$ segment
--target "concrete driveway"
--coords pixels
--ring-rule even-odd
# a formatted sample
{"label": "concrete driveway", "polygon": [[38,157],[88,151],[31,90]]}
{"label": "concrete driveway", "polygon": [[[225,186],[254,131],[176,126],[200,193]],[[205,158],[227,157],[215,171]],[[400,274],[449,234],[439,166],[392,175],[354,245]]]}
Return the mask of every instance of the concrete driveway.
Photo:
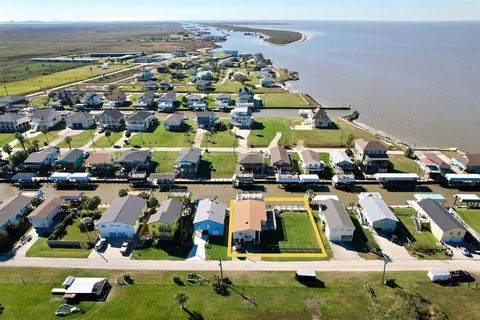
{"label": "concrete driveway", "polygon": [[372,233],[375,240],[384,253],[389,256],[393,260],[416,260],[416,258],[412,257],[405,248],[404,246],[392,242],[388,239],[383,236],[379,235],[373,231]]}
{"label": "concrete driveway", "polygon": [[337,242],[339,243],[329,241],[331,249],[333,253],[333,259],[331,260],[363,260],[354,249],[354,247],[352,243],[342,242]]}
{"label": "concrete driveway", "polygon": [[126,254],[120,253],[120,249],[122,244],[126,239],[107,239],[107,245],[104,245],[103,249],[97,252],[95,249],[92,250],[88,258],[91,259],[103,259],[107,261],[114,259],[121,259],[125,260],[129,260],[134,248],[134,244],[130,243],[129,249]]}

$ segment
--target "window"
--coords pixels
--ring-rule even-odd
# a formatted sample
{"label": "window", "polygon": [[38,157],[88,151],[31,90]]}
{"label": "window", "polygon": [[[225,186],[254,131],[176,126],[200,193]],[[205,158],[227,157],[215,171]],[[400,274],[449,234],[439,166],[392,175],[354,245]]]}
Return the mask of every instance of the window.
{"label": "window", "polygon": [[101,225],[101,228],[105,228],[105,225]]}

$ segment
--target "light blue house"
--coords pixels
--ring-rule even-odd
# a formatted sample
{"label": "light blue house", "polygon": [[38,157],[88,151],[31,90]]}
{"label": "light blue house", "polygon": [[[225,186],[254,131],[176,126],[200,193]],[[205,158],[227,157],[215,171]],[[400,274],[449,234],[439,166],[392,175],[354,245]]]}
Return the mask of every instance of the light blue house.
{"label": "light blue house", "polygon": [[198,204],[193,223],[195,231],[202,231],[202,233],[207,234],[211,236],[223,236],[224,232],[224,228],[226,213],[226,205],[215,200],[209,199],[208,198],[200,201]]}

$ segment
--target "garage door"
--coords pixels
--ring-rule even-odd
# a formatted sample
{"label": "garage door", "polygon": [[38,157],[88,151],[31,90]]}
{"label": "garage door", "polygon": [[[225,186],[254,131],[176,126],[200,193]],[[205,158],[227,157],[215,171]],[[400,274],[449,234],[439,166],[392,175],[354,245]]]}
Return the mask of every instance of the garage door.
{"label": "garage door", "polygon": [[118,236],[116,232],[110,232],[109,235],[109,237],[114,238],[118,237]]}

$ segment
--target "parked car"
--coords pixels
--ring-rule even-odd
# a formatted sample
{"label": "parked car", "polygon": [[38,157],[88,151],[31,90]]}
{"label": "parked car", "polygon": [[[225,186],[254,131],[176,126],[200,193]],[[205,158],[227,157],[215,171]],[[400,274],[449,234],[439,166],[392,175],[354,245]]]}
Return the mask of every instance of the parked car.
{"label": "parked car", "polygon": [[128,251],[129,243],[130,245],[129,241],[124,241],[126,242],[123,242],[121,247],[120,249],[120,253],[124,254]]}
{"label": "parked car", "polygon": [[471,257],[472,256],[470,252],[467,248],[463,247],[459,247],[459,249],[463,255],[467,257]]}
{"label": "parked car", "polygon": [[106,239],[104,238],[100,238],[95,245],[95,250],[99,251],[100,250],[103,248],[106,243]]}
{"label": "parked car", "polygon": [[105,130],[105,128],[103,127],[99,127],[98,129],[98,133],[103,133]]}
{"label": "parked car", "polygon": [[114,145],[113,148],[117,149],[121,149],[121,146],[119,145]]}

